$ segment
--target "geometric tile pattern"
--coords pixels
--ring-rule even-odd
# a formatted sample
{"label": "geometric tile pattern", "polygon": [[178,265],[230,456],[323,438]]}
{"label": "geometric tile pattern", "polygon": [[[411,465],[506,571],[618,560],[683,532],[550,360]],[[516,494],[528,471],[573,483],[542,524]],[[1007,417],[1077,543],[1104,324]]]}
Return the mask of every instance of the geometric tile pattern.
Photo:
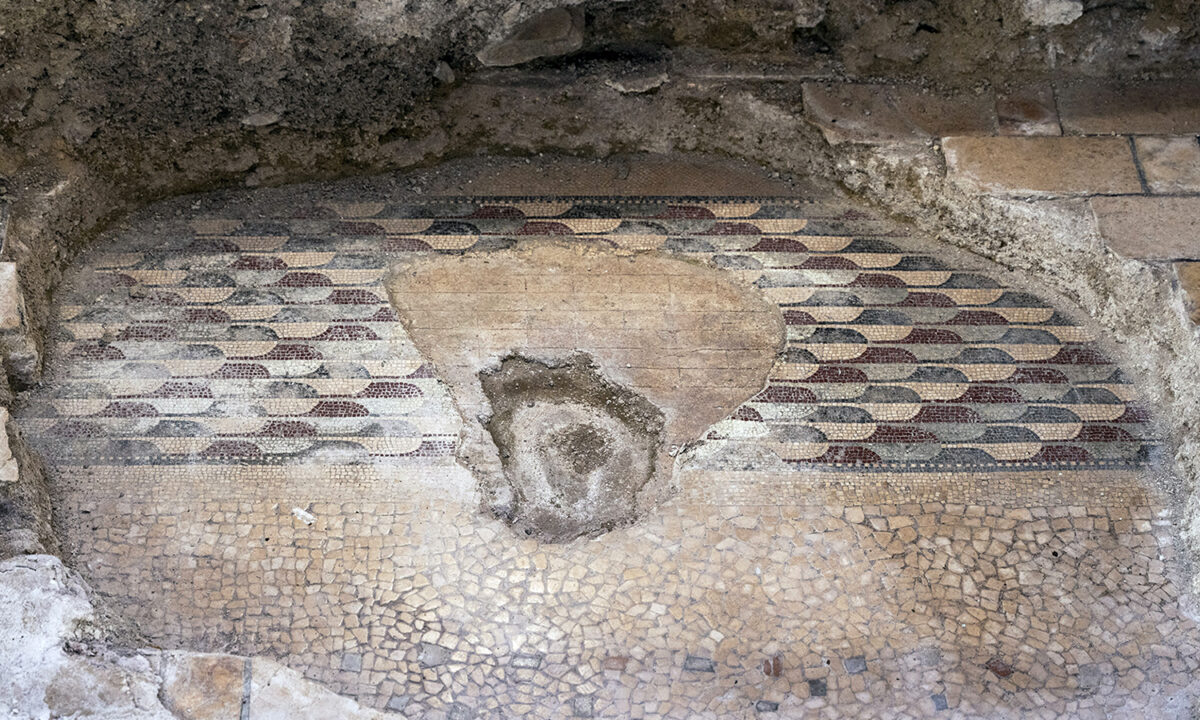
{"label": "geometric tile pattern", "polygon": [[89,262],[99,273],[61,301],[55,388],[22,414],[30,434],[54,445],[59,464],[164,464],[411,463],[450,462],[458,433],[444,387],[421,361],[389,305],[383,283],[389,264],[406,255],[506,248],[528,238],[546,237],[637,250],[656,249],[708,261],[754,285],[779,306],[787,326],[787,347],[763,391],[707,433],[709,442],[765,444],[794,467],[851,468],[859,472],[1129,468],[1146,464],[1156,442],[1129,382],[1096,345],[1091,333],[1035,294],[1007,286],[997,275],[920,248],[895,228],[835,202],[754,198],[504,198],[439,198],[415,203],[316,203],[295,218],[195,220],[156,248],[107,254]]}

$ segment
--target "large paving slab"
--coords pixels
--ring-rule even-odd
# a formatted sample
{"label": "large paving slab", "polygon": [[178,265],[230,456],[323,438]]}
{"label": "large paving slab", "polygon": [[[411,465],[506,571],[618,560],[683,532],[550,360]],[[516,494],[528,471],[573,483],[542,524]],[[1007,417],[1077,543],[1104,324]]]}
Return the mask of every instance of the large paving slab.
{"label": "large paving slab", "polygon": [[1192,259],[1200,258],[1200,197],[1170,197],[1130,196],[1120,197],[1092,198],[1090,202],[1097,217],[1101,234],[1105,242],[1116,252],[1127,257],[1151,260]]}
{"label": "large paving slab", "polygon": [[1066,83],[1057,88],[1058,104],[1063,128],[1067,133],[1086,134],[1120,134],[1165,135],[1200,134],[1200,82],[1192,78],[1132,82],[1097,80]]}
{"label": "large paving slab", "polygon": [[[830,194],[618,195],[619,172],[589,195],[501,195],[503,172],[468,195],[414,195],[381,183],[182,203],[145,216],[80,260],[59,300],[50,379],[17,418],[50,463],[70,554],[107,604],[157,645],[270,656],[370,706],[417,718],[583,717],[706,718],[798,717],[809,713],[861,717],[1184,717],[1200,691],[1200,642],[1195,625],[1179,612],[1169,511],[1155,481],[1157,438],[1135,388],[1083,318],[1017,277],[917,237]],[[401,286],[414,261],[439,269],[425,338],[465,327],[479,342],[454,335],[464,352],[607,352],[615,380],[636,383],[667,411],[697,400],[717,404],[721,373],[732,369],[730,407],[675,453],[674,491],[628,527],[564,544],[518,537],[482,504],[476,476],[456,462],[467,422],[437,362],[418,348],[390,302],[399,290],[408,323],[421,323],[422,294]],[[748,291],[778,315],[782,346],[760,387],[740,387],[763,347],[732,347]],[[719,270],[739,292],[704,278]],[[667,270],[681,260],[699,271]]]}
{"label": "large paving slab", "polygon": [[1142,192],[1142,186],[1129,142],[1126,138],[1082,137],[946,137],[942,143],[950,176],[985,191],[1018,195],[1086,195]]}

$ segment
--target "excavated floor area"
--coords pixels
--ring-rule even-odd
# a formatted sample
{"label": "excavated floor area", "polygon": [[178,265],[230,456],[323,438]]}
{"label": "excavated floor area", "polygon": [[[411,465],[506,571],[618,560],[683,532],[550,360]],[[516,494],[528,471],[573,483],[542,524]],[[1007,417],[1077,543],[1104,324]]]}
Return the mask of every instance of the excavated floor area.
{"label": "excavated floor area", "polygon": [[[1154,426],[1136,391],[1085,319],[1018,277],[917,237],[827,191],[793,194],[748,182],[744,194],[722,173],[721,195],[683,192],[668,171],[634,194],[618,179],[587,193],[530,192],[502,174],[465,195],[413,194],[383,182],[174,202],[148,213],[80,259],[59,296],[48,378],[16,415],[48,464],[69,557],[111,610],[154,645],[269,655],[366,704],[410,717],[937,717],[1185,717],[1200,695],[1200,631],[1180,611],[1169,503],[1159,487]],[[607,533],[551,544],[513,531],[492,509],[496,464],[460,462],[465,443],[488,443],[486,401],[467,412],[462,398],[483,388],[455,388],[405,328],[391,298],[405,295],[403,267],[441,257],[449,269],[548,243],[559,249],[552,268],[524,255],[520,273],[467,273],[443,277],[423,338],[489,349],[450,374],[475,381],[507,357],[567,358],[585,346],[609,365],[605,378],[654,404],[670,428],[712,416],[664,455],[675,465],[662,489]],[[712,280],[697,281],[696,268],[717,272],[776,313],[773,326],[760,307]],[[422,322],[421,306],[402,308],[409,324]]]}

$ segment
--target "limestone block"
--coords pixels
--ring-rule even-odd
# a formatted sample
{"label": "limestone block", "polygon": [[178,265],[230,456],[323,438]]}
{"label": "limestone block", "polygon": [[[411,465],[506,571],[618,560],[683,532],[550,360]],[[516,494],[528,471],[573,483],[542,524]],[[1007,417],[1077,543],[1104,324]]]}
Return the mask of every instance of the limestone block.
{"label": "limestone block", "polygon": [[1141,192],[1141,184],[1128,142],[1123,138],[1038,137],[1015,137],[945,137],[943,144],[949,174],[952,178],[974,185],[987,192],[1021,195],[1048,194],[1058,195]]}
{"label": "limestone block", "polygon": [[1097,218],[1101,235],[1109,247],[1123,256],[1148,260],[1167,260],[1200,259],[1200,197],[1134,197],[1097,197],[1090,201]]}
{"label": "limestone block", "polygon": [[1200,144],[1195,136],[1171,137],[1160,137],[1144,136],[1135,139],[1136,149],[1149,189],[1156,193],[1191,193],[1200,192]]}

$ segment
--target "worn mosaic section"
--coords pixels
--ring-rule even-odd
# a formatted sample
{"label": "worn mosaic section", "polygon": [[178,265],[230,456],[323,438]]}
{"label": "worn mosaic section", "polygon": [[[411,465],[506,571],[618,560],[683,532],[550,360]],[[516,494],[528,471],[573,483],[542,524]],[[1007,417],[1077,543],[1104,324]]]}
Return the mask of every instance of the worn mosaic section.
{"label": "worn mosaic section", "polygon": [[[59,461],[171,464],[186,463],[416,462],[452,456],[457,429],[445,419],[445,394],[399,328],[381,283],[388,264],[416,253],[457,253],[502,248],[533,238],[567,239],[625,250],[662,250],[710,262],[760,289],[779,307],[787,324],[787,348],[763,391],[706,434],[709,442],[766,447],[791,466],[888,471],[1124,468],[1145,465],[1153,440],[1127,379],[1095,346],[1091,334],[1035,295],[1010,288],[987,271],[960,267],[846,206],[779,199],[722,200],[577,198],[573,199],[443,199],[419,203],[321,204],[293,218],[196,220],[175,242],[137,252],[107,254],[92,262],[98,273],[61,306],[60,379],[54,393],[24,419],[34,434],[52,441]],[[703,322],[700,305],[686,320]]]}
{"label": "worn mosaic section", "polygon": [[107,468],[75,469],[60,478],[69,489],[65,511],[84,520],[72,546],[93,584],[159,645],[264,653],[371,705],[414,718],[699,718],[888,717],[1021,718],[1188,717],[1200,690],[1200,635],[1175,604],[1180,590],[1169,577],[1175,554],[1160,541],[1169,521],[1148,503],[1011,507],[933,502],[873,505],[745,506],[667,505],[635,525],[591,540],[555,545],[517,538],[471,506],[379,482],[352,465],[300,477],[286,467],[259,467],[253,487],[245,484],[246,467],[139,467],[115,478]]}
{"label": "worn mosaic section", "polygon": [[[409,203],[292,203],[284,210],[233,208],[130,230],[119,243],[84,260],[66,283],[48,381],[16,416],[52,464],[57,514],[70,558],[138,643],[269,656],[374,708],[421,720],[875,717],[1036,718],[1191,717],[1200,701],[1200,631],[1180,609],[1168,512],[1149,479],[1154,440],[1128,383],[1079,324],[988,270],[967,267],[843,203],[774,199],[448,198]],[[720,422],[697,422],[699,443],[681,450],[675,494],[604,535],[555,544],[524,538],[482,508],[477,478],[455,460],[472,415],[450,397],[442,360],[418,351],[389,304],[386,284],[435,254],[448,255],[436,324],[481,335],[461,345],[484,358],[506,350],[594,349],[622,385],[641,388],[669,419],[701,400]],[[786,342],[763,385],[746,381],[724,411],[687,381],[738,368],[728,353],[775,352],[772,342],[737,348],[726,331],[705,348],[706,323],[735,328],[740,305],[678,275],[602,272],[506,273],[496,249],[602,247],[605,260],[650,249],[717,267],[773,302],[786,324]],[[457,273],[474,309],[449,312]],[[619,342],[623,331],[639,339],[658,332],[663,346]],[[571,298],[584,295],[588,323],[572,317]],[[495,261],[485,283],[480,258]]]}

